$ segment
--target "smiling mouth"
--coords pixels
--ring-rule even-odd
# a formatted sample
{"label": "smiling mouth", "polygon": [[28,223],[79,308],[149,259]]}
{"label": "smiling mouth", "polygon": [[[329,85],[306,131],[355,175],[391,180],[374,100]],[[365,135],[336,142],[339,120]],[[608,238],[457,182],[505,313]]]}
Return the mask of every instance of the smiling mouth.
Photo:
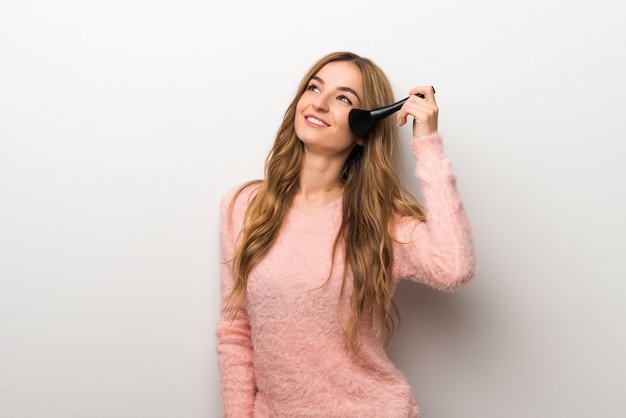
{"label": "smiling mouth", "polygon": [[305,119],[312,124],[322,127],[328,127],[329,125],[323,121],[319,119],[312,116],[307,116]]}

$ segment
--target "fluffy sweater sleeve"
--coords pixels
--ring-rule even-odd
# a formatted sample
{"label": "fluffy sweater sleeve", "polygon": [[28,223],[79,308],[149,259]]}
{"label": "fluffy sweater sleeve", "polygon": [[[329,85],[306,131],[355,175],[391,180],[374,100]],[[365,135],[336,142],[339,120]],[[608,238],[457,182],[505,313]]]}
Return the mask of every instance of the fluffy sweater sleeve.
{"label": "fluffy sweater sleeve", "polygon": [[397,244],[394,249],[394,276],[400,278],[409,278],[441,290],[452,290],[462,285],[474,276],[476,265],[472,235],[470,225],[462,203],[450,162],[444,153],[441,136],[437,134],[415,139],[410,143],[416,158],[416,175],[421,185],[426,222],[404,219],[399,220],[395,229]]}
{"label": "fluffy sweater sleeve", "polygon": [[245,200],[243,191],[231,209],[232,192],[222,199],[220,219],[221,311],[221,317],[216,329],[218,366],[219,372],[222,408],[222,416],[226,418],[244,418],[253,416],[253,408],[255,388],[255,381],[253,363],[253,352],[250,327],[247,313],[245,308],[240,309],[234,318],[224,312],[225,302],[233,287],[232,260],[238,232],[242,223],[245,209],[240,201]]}

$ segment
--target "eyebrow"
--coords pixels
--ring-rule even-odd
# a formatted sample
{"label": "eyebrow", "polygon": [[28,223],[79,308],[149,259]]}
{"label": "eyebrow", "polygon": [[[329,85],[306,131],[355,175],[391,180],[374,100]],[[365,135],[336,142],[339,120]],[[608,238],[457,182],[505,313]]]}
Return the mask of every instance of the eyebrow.
{"label": "eyebrow", "polygon": [[[337,88],[337,90],[352,93],[361,103],[361,100],[359,96],[354,89],[345,86],[341,86]],[[325,82],[318,76],[312,76],[311,80],[315,80],[321,83],[321,84],[325,84]]]}

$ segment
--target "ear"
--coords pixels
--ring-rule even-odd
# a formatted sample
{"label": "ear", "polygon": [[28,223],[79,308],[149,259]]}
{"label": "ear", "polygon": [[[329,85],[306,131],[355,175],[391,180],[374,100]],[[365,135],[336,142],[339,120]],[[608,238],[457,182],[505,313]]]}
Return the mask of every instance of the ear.
{"label": "ear", "polygon": [[354,141],[357,145],[362,146],[364,145],[364,140],[354,135],[353,134]]}

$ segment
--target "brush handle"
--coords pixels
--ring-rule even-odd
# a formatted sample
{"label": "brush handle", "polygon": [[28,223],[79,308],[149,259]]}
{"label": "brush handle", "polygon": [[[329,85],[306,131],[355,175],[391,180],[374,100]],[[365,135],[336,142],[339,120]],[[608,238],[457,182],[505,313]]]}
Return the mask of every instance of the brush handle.
{"label": "brush handle", "polygon": [[[388,116],[394,113],[399,110],[402,106],[409,98],[409,97],[401,100],[393,104],[380,108],[370,111],[370,114],[373,121],[379,121],[384,119]],[[415,95],[422,98],[426,98],[423,94],[419,93]]]}

